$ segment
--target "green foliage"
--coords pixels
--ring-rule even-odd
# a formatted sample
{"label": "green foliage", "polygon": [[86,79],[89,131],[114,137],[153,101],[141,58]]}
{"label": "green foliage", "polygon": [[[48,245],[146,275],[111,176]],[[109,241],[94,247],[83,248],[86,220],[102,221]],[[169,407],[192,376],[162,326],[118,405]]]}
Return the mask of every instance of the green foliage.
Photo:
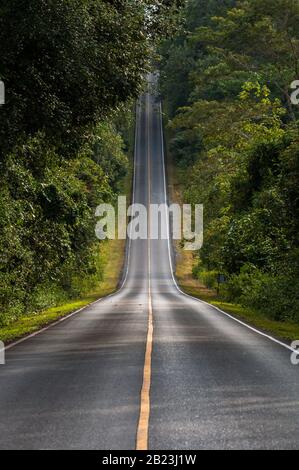
{"label": "green foliage", "polygon": [[94,160],[103,170],[108,180],[110,185],[114,191],[117,191],[119,183],[125,175],[128,167],[128,164],[126,156],[124,152],[124,144],[122,136],[118,134],[113,124],[109,122],[105,122],[98,125],[96,129],[92,143],[92,156]]}
{"label": "green foliage", "polygon": [[243,306],[252,308],[262,313],[272,320],[281,321],[290,321],[299,322],[299,287],[298,278],[292,276],[280,275],[273,276],[263,272],[258,269],[253,265],[247,264],[241,270],[240,274],[231,276],[225,288],[224,295],[228,301],[233,300],[238,302]]}
{"label": "green foliage", "polygon": [[[0,263],[0,311],[23,313],[23,309],[38,308],[39,302],[35,298],[42,297],[48,286],[49,282],[67,289],[72,293],[72,281],[73,273],[84,278],[96,274],[96,264],[94,258],[95,247],[94,222],[94,208],[100,203],[111,199],[113,193],[107,177],[102,169],[88,154],[93,155],[91,147],[71,161],[60,159],[54,148],[50,148],[43,135],[39,134],[22,145],[16,147],[6,160],[2,175],[4,184],[1,189],[0,198],[1,216]],[[119,140],[118,152],[122,151],[122,145]],[[51,289],[47,297],[51,305]]]}
{"label": "green foliage", "polygon": [[218,272],[214,271],[205,271],[201,270],[203,271],[199,271],[198,276],[197,274],[198,279],[202,282],[204,286],[210,289],[215,289],[217,286],[217,282]]}
{"label": "green foliage", "polygon": [[0,6],[0,78],[6,85],[6,105],[1,107],[0,150],[0,324],[7,324],[28,312],[43,309],[71,297],[83,295],[103,278],[103,261],[95,235],[95,207],[103,202],[115,202],[120,188],[121,181],[127,172],[129,145],[133,122],[132,104],[143,88],[146,75],[150,68],[154,47],[160,35],[167,36],[173,29],[181,1],[120,0],[113,2],[106,0],[12,0]]}
{"label": "green foliage", "polygon": [[[42,130],[48,138],[64,147],[64,152],[72,154],[84,137],[84,131],[109,116],[112,110],[120,108],[122,104],[138,96],[144,81],[144,76],[149,69],[152,47],[163,26],[166,32],[171,25],[176,2],[139,1],[77,0],[66,1],[62,0],[12,0],[1,7],[0,24],[0,77],[5,81],[7,93],[6,105],[1,111],[0,148],[11,149],[22,133],[33,134]],[[145,7],[154,11],[151,16],[145,14]]]}
{"label": "green foliage", "polygon": [[[195,270],[204,284],[214,287],[211,272],[226,272],[229,279],[225,294],[232,300],[237,300],[262,312],[271,318],[299,320],[296,290],[299,269],[298,206],[299,155],[298,150],[298,108],[290,102],[290,83],[298,77],[299,57],[299,36],[298,31],[299,3],[291,0],[257,0],[233,2],[190,0],[187,4],[187,26],[185,32],[180,31],[173,42],[170,53],[165,52],[165,45],[161,49],[161,88],[165,95],[170,117],[169,127],[171,136],[170,149],[178,166],[184,169],[185,201],[194,204],[203,202],[205,209],[204,245],[199,255],[199,266]],[[179,102],[173,97],[175,89],[182,90],[181,80],[186,81],[185,94],[179,92]],[[185,50],[187,61],[179,60]]]}

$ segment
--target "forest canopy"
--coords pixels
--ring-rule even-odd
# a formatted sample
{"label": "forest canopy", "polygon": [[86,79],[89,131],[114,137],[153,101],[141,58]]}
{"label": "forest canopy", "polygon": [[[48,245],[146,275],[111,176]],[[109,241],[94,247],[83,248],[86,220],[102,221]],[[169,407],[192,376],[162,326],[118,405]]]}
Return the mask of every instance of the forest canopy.
{"label": "forest canopy", "polygon": [[292,102],[292,82],[299,79],[299,2],[295,0],[239,0],[189,0],[183,14],[185,24],[173,39],[164,41],[161,47],[161,87],[169,122],[170,151],[178,168],[183,172],[184,198],[189,203],[203,203],[205,207],[204,247],[199,254],[193,274],[210,287],[215,287],[218,273],[224,273],[228,281],[221,292],[226,299],[237,301],[254,308],[275,319],[299,321],[299,241],[298,237],[299,203],[299,141],[298,130],[299,106]]}

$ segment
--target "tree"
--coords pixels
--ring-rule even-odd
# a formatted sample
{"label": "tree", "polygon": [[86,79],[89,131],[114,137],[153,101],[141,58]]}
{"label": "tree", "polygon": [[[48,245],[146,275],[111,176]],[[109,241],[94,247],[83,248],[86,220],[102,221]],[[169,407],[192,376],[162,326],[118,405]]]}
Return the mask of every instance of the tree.
{"label": "tree", "polygon": [[[286,314],[290,302],[284,301],[297,285],[299,261],[298,214],[298,148],[298,110],[290,101],[290,85],[298,76],[299,40],[298,31],[299,3],[292,0],[257,0],[233,2],[221,2],[190,0],[187,6],[189,29],[179,33],[170,53],[162,48],[162,89],[170,103],[171,119],[169,123],[170,149],[183,177],[184,201],[194,204],[203,203],[205,208],[205,222],[204,245],[199,254],[199,262],[193,272],[209,279],[218,271],[226,272],[229,280],[227,290],[230,299],[241,301],[270,315],[267,305],[272,294],[277,303],[275,318],[299,318],[298,303],[294,303],[292,311]],[[181,101],[176,101],[172,90],[183,78],[186,82],[186,97],[180,92]],[[187,51],[188,62],[179,59],[183,49]],[[214,271],[205,276],[203,270]]]}
{"label": "tree", "polygon": [[[6,84],[7,100],[6,106],[1,110],[2,122],[0,133],[0,150],[2,154],[13,147],[23,134],[32,135],[40,130],[57,145],[57,138],[62,146],[71,154],[81,141],[87,128],[97,124],[99,120],[107,118],[113,109],[118,109],[121,104],[139,96],[145,75],[149,68],[152,47],[163,25],[169,24],[176,2],[139,1],[77,0],[12,0],[1,7],[0,24],[0,76]],[[146,8],[150,9],[151,15],[146,14]]]}

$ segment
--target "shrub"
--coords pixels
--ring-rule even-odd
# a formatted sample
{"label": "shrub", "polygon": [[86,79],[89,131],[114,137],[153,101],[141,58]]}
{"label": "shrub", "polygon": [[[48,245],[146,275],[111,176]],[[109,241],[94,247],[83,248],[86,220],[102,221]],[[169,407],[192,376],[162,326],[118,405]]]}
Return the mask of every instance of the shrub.
{"label": "shrub", "polygon": [[215,271],[200,271],[198,275],[199,280],[208,288],[210,289],[214,289],[217,288],[218,282],[217,283],[217,278],[219,273]]}
{"label": "shrub", "polygon": [[257,282],[253,282],[253,289],[246,291],[242,298],[242,303],[259,311],[271,319],[279,321],[299,321],[299,280],[297,279],[285,277],[273,277],[265,275]]}
{"label": "shrub", "polygon": [[297,277],[293,275],[272,275],[263,272],[251,265],[247,264],[241,270],[240,274],[231,276],[225,288],[225,296],[227,300],[237,302],[243,305],[254,309],[271,319],[279,321],[299,321],[299,281]]}

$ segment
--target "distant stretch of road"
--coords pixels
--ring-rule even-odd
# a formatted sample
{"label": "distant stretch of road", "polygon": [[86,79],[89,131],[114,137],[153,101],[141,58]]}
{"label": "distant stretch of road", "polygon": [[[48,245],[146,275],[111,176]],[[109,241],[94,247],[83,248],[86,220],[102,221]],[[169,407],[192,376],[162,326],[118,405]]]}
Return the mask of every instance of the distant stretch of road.
{"label": "distant stretch of road", "polygon": [[[0,367],[0,449],[153,449],[299,449],[299,366],[291,366],[289,349],[275,340],[265,336],[206,304],[184,295],[177,287],[173,274],[173,255],[170,240],[137,240],[129,243],[127,261],[123,285],[118,293],[94,304],[81,312],[6,351],[7,364]],[[137,112],[134,189],[134,202],[145,204],[166,202],[167,195],[160,100],[149,92],[140,99]]]}

